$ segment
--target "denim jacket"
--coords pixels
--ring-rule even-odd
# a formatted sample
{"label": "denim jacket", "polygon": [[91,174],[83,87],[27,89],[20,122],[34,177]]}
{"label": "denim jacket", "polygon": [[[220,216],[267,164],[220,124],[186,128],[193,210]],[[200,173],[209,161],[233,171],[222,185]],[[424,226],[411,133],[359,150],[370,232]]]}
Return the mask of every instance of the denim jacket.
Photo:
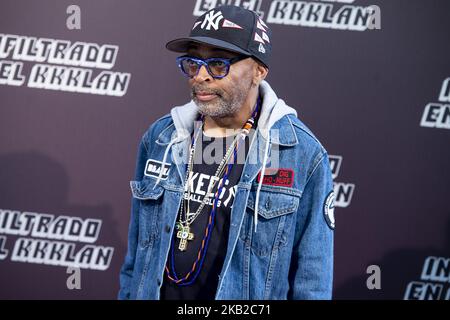
{"label": "denim jacket", "polygon": [[[327,152],[315,136],[297,117],[296,111],[278,98],[267,82],[263,81],[259,87],[263,102],[258,123],[235,195],[231,213],[229,237],[225,260],[219,278],[215,298],[219,300],[306,299],[331,299],[333,268],[333,255],[334,203],[333,184]],[[170,113],[154,122],[142,137],[139,145],[134,179],[130,183],[132,196],[127,253],[120,272],[120,284],[119,299],[159,299],[161,286],[165,275],[165,266],[183,193],[188,154],[194,122],[198,114],[196,105],[192,101],[186,105],[173,108]]]}

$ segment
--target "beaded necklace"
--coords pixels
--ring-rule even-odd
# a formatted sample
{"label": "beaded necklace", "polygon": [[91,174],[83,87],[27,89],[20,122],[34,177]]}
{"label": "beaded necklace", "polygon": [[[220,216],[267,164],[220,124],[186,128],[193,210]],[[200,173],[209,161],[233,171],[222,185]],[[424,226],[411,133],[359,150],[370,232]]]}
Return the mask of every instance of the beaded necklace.
{"label": "beaded necklace", "polygon": [[[224,157],[216,170],[215,177],[218,178],[223,174],[223,178],[217,180],[220,181],[218,189],[214,195],[213,206],[210,212],[207,225],[196,260],[194,262],[190,271],[183,277],[178,277],[175,268],[174,257],[175,237],[180,239],[179,250],[184,251],[187,249],[187,243],[194,239],[194,234],[190,232],[190,226],[198,216],[209,199],[209,196],[215,184],[215,182],[210,185],[201,204],[195,213],[191,214],[189,211],[189,202],[190,188],[188,187],[187,205],[188,211],[183,210],[184,196],[182,200],[178,223],[176,224],[177,231],[171,242],[170,257],[166,264],[165,270],[169,280],[180,286],[184,286],[192,284],[198,276],[203,264],[203,263],[214,226],[215,217],[217,210],[217,203],[225,182],[227,179],[237,158],[237,151],[242,142],[244,142],[251,129],[254,125],[255,119],[259,111],[260,105],[259,97],[251,116],[246,122],[238,135],[237,135],[228,149]],[[192,138],[189,158],[186,170],[186,175],[185,186],[188,186],[188,181],[193,165],[193,159],[195,148],[199,134],[203,129],[204,115],[200,116],[200,125],[197,125]],[[233,157],[230,163],[231,154]]]}

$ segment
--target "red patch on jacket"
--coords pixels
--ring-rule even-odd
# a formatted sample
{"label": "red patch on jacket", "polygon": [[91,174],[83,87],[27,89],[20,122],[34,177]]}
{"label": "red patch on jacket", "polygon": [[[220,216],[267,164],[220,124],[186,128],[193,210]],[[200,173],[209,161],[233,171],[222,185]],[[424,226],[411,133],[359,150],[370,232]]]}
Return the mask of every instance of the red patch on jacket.
{"label": "red patch on jacket", "polygon": [[[266,168],[262,184],[265,185],[292,187],[294,180],[294,172],[292,169],[282,168],[274,169]],[[256,180],[259,184],[260,180],[261,171],[260,171],[257,176]]]}

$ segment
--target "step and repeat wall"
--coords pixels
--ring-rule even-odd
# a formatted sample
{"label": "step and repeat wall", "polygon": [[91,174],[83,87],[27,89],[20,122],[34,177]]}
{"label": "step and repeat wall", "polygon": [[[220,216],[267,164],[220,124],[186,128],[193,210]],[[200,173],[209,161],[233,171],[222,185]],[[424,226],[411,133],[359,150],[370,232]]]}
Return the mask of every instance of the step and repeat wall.
{"label": "step and repeat wall", "polygon": [[330,0],[324,1],[239,0],[231,1],[210,0],[148,1],[141,0],[51,1],[2,0],[0,4],[0,299],[115,299],[119,286],[119,270],[126,251],[131,195],[128,183],[133,177],[137,148],[142,135],[152,122],[190,99],[187,82],[175,64],[176,54],[165,50],[166,41],[188,34],[195,19],[210,8],[224,4],[236,4],[259,12],[264,22],[272,28],[273,56],[268,81],[280,97],[297,110],[298,116],[317,136],[329,153],[336,197],[334,299],[450,299],[450,3],[446,0]]}

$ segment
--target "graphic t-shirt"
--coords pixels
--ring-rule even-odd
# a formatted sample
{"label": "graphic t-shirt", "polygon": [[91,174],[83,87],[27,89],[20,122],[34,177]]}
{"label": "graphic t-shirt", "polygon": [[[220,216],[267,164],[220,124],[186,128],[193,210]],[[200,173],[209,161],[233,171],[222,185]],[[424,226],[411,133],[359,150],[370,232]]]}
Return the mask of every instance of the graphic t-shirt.
{"label": "graphic t-shirt", "polygon": [[[184,194],[184,208],[187,204],[187,187],[190,188],[189,212],[195,213],[206,194],[210,183],[215,183],[211,196],[201,212],[190,226],[190,233],[194,234],[193,240],[187,240],[187,246],[185,251],[179,251],[180,240],[176,237],[178,230],[174,229],[174,236],[168,258],[169,263],[173,262],[178,279],[182,278],[191,270],[200,250],[208,223],[211,210],[213,206],[214,196],[221,181],[214,177],[216,171],[228,148],[231,144],[235,136],[221,137],[208,137],[202,132],[199,136],[194,155],[194,162]],[[228,245],[228,239],[231,211],[237,188],[242,172],[249,146],[255,130],[251,130],[250,134],[241,142],[237,152],[237,160],[227,178],[219,196],[216,212],[214,226],[202,266],[196,279],[192,284],[184,286],[177,285],[168,279],[165,273],[160,297],[163,300],[209,300],[214,299],[218,283],[218,277],[222,269]]]}

